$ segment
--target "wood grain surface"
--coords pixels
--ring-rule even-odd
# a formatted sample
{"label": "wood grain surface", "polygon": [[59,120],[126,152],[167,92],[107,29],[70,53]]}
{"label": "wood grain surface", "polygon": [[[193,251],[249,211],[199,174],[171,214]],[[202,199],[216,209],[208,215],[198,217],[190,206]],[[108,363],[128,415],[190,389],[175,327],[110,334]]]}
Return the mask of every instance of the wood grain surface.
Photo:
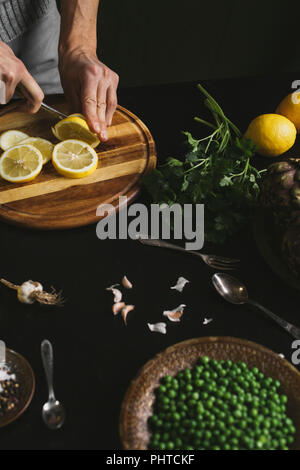
{"label": "wood grain surface", "polygon": [[[150,132],[144,123],[129,111],[119,105],[114,116],[112,126],[108,129],[109,141],[101,144],[95,149],[99,156],[99,162],[97,170],[90,176],[80,179],[74,179],[66,178],[58,174],[50,162],[45,165],[40,175],[30,183],[18,184],[13,184],[0,179],[0,220],[26,227],[49,230],[54,229],[64,229],[86,225],[97,222],[100,218],[96,213],[97,207],[102,204],[112,204],[118,211],[119,207],[119,196],[126,196],[129,205],[137,196],[140,188],[141,176],[156,166],[156,154],[155,145]],[[0,133],[10,129],[19,129],[31,136],[43,137],[49,140],[54,144],[58,142],[51,132],[51,127],[58,121],[49,113],[41,109],[37,114],[31,115],[13,111],[0,117]],[[51,99],[51,105],[66,113],[66,104],[62,96],[58,96]]]}

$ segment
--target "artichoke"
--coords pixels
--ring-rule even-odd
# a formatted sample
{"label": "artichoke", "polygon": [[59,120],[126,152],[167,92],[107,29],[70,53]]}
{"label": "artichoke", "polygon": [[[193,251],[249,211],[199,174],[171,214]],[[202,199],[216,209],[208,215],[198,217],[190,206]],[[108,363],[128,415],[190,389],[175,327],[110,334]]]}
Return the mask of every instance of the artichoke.
{"label": "artichoke", "polygon": [[277,222],[281,225],[286,225],[291,223],[296,224],[300,221],[300,158],[289,158],[288,160],[271,164],[263,181],[261,189],[261,201],[263,206],[271,210],[275,217]]}
{"label": "artichoke", "polygon": [[270,165],[261,186],[261,191],[260,196],[262,205],[272,213],[274,220],[278,226],[281,242],[281,247],[282,253],[287,264],[293,273],[300,277],[300,158],[290,158],[285,161],[278,162]]}

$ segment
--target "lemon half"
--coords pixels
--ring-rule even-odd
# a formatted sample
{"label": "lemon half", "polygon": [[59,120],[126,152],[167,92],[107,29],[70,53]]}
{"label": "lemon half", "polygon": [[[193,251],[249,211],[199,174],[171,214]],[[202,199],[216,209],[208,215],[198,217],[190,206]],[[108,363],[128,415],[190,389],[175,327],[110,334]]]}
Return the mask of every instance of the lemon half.
{"label": "lemon half", "polygon": [[57,123],[52,129],[54,136],[61,141],[73,139],[77,139],[81,141],[85,142],[94,148],[100,143],[100,141],[97,135],[91,132],[87,123],[83,115],[77,114],[73,114],[62,120]]}
{"label": "lemon half", "polygon": [[54,147],[52,143],[45,139],[37,137],[30,137],[21,142],[21,143],[33,145],[36,148],[41,152],[43,159],[43,164],[45,164],[49,161],[51,160]]}
{"label": "lemon half", "polygon": [[71,178],[83,178],[93,173],[96,169],[98,165],[98,155],[92,147],[85,142],[74,139],[68,139],[55,145],[52,156],[52,162],[57,171],[64,176]]}
{"label": "lemon half", "polygon": [[43,166],[43,158],[41,152],[36,148],[28,144],[21,144],[6,150],[2,155],[0,161],[0,174],[2,178],[10,182],[17,183],[23,183],[31,181],[39,174]]}
{"label": "lemon half", "polygon": [[15,146],[25,139],[29,137],[27,134],[21,131],[15,130],[9,130],[1,134],[0,139],[0,146],[2,150],[6,150],[11,147]]}

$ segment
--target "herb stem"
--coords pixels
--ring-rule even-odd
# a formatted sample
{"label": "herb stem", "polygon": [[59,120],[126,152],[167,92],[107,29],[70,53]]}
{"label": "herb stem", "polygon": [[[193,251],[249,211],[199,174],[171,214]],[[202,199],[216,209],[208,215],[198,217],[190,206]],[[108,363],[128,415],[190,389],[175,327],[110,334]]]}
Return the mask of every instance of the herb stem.
{"label": "herb stem", "polygon": [[249,156],[246,162],[246,165],[245,166],[243,179],[245,179],[245,177],[247,173],[249,166],[250,159]]}
{"label": "herb stem", "polygon": [[199,163],[191,168],[190,168],[183,173],[186,174],[195,169],[199,167],[204,164],[207,160],[208,159],[203,159],[199,162],[201,163]]}
{"label": "herb stem", "polygon": [[207,121],[205,121],[205,120],[198,117],[194,117],[194,120],[207,126],[213,129],[216,129],[216,126],[212,124]]}

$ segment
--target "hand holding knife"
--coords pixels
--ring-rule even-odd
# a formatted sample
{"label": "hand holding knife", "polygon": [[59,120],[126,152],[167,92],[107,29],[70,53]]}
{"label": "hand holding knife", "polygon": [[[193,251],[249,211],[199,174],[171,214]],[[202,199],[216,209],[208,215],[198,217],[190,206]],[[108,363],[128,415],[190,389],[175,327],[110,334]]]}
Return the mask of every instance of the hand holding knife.
{"label": "hand holding knife", "polygon": [[[33,97],[28,89],[20,82],[17,86],[15,92],[16,96],[20,97],[23,101],[16,100],[12,103],[4,107],[0,112],[0,116],[12,111],[16,110],[22,106],[27,102],[32,102]],[[57,118],[62,119],[67,117],[67,115],[61,112],[43,102],[42,102],[40,106],[43,109],[55,115]],[[0,104],[6,104],[6,86],[4,81],[0,79]]]}

